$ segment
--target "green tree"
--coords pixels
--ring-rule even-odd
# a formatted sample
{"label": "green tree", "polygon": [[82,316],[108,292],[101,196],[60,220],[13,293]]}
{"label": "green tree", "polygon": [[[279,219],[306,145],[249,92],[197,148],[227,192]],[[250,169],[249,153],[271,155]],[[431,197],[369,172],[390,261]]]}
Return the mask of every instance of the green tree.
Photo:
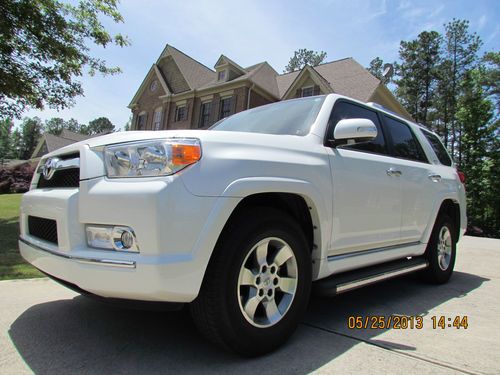
{"label": "green tree", "polygon": [[382,81],[384,77],[383,76],[383,71],[384,61],[379,57],[377,57],[370,61],[369,65],[366,69],[373,75],[377,78]]}
{"label": "green tree", "polygon": [[496,104],[497,111],[500,111],[500,52],[489,52],[484,55],[482,59],[481,76],[481,83],[487,95],[492,97]]}
{"label": "green tree", "polygon": [[41,120],[37,117],[30,118],[26,117],[23,121],[21,125],[21,133],[20,158],[25,160],[30,158],[42,134],[43,126]]}
{"label": "green tree", "polygon": [[456,113],[458,109],[457,103],[463,91],[461,85],[469,71],[477,67],[478,61],[478,51],[482,44],[480,37],[475,33],[469,32],[469,21],[453,19],[452,21],[445,25],[444,48],[444,59],[445,63],[442,68],[441,77],[444,81],[443,89],[449,92],[443,92],[443,98],[450,101],[448,105],[449,111],[448,117],[450,122],[450,139],[449,143],[451,152],[456,158],[460,166],[463,150],[461,140],[463,128],[457,125]]}
{"label": "green tree", "polygon": [[396,65],[397,72],[398,76],[396,93],[405,107],[416,121],[429,126],[429,113],[433,104],[437,82],[438,68],[440,60],[440,49],[441,37],[439,33],[435,31],[424,31],[418,35],[417,39],[410,41],[401,41],[399,53],[401,62]]}
{"label": "green tree", "polygon": [[49,133],[55,135],[60,135],[60,134],[65,127],[65,123],[64,119],[55,117],[45,121],[44,128],[44,132]]}
{"label": "green tree", "polygon": [[312,50],[300,49],[294,52],[294,56],[290,58],[288,65],[285,68],[284,73],[287,73],[302,69],[307,65],[312,66],[316,66],[320,64],[324,61],[327,56],[327,53],[323,51],[319,52],[316,52]]}
{"label": "green tree", "polygon": [[105,134],[110,133],[115,131],[115,127],[109,119],[105,117],[100,117],[89,122],[88,126],[85,129],[85,134],[91,135],[98,134]]}
{"label": "green tree", "polygon": [[0,36],[0,117],[20,118],[21,114],[28,108],[42,109],[46,106],[57,109],[69,107],[74,103],[74,98],[83,94],[83,89],[78,79],[86,69],[91,76],[97,72],[105,75],[119,73],[119,67],[109,67],[105,61],[92,55],[90,49],[93,44],[104,47],[113,44],[123,47],[129,44],[127,38],[119,34],[113,35],[107,32],[102,23],[103,18],[108,17],[116,23],[124,21],[117,9],[118,0],[85,0],[66,2],[55,0],[1,0],[0,5]]}
{"label": "green tree", "polygon": [[55,117],[45,121],[44,127],[44,131],[48,133],[56,135],[60,135],[63,129],[66,129],[76,133],[81,133],[85,134],[86,130],[86,127],[78,123],[78,121],[72,118],[66,122],[64,119]]}
{"label": "green tree", "polygon": [[12,133],[13,123],[9,118],[4,120],[0,120],[0,163],[5,158],[12,158]]}
{"label": "green tree", "polygon": [[480,82],[481,78],[479,70],[468,71],[461,83],[463,94],[457,102],[457,114],[456,118],[457,124],[462,130],[461,145],[463,149],[460,168],[467,176],[468,215],[470,222],[490,232],[495,231],[491,224],[495,222],[494,210],[491,204],[492,195],[499,195],[498,181],[491,180],[491,170],[495,161],[492,159],[491,148],[495,141],[495,129],[491,122],[493,114],[493,105],[486,97]]}

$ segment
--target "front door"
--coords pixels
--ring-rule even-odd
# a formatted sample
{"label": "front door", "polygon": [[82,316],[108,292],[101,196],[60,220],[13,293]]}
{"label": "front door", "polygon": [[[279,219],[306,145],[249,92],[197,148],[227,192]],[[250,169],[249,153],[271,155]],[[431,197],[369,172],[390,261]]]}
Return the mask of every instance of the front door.
{"label": "front door", "polygon": [[352,102],[343,99],[335,103],[330,121],[328,138],[332,139],[333,130],[336,123],[342,119],[357,118],[364,118],[372,120],[378,129],[378,136],[372,141],[337,147],[329,149],[333,189],[333,225],[332,238],[329,255],[336,255],[394,245],[400,243],[400,234],[402,201],[401,181],[394,158],[389,156],[387,145],[377,112]]}

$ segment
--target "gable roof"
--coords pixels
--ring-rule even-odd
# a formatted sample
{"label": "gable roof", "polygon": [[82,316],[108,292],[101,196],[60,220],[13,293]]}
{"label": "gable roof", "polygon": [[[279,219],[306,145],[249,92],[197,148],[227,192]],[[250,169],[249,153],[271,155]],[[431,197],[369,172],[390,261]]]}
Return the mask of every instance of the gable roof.
{"label": "gable roof", "polygon": [[163,58],[170,55],[174,60],[191,90],[197,89],[216,78],[216,73],[212,70],[194,59],[175,48],[167,44],[162,53],[158,59],[157,63]]}
{"label": "gable roof", "polygon": [[246,70],[238,64],[226,56],[222,54],[219,58],[214,66],[214,68],[216,68],[220,66],[228,64],[229,65],[230,65],[241,73],[246,73]]}
{"label": "gable roof", "polygon": [[[157,75],[167,95],[195,90],[200,91],[207,89],[219,88],[223,90],[225,86],[235,82],[245,81],[255,85],[265,96],[266,92],[270,100],[281,100],[292,95],[294,88],[303,82],[302,78],[307,74],[321,88],[321,92],[326,93],[332,92],[350,97],[365,102],[382,99],[406,114],[404,109],[392,94],[388,95],[380,86],[385,86],[361,65],[351,57],[325,63],[314,67],[308,66],[301,70],[289,73],[279,74],[266,61],[244,68],[223,54],[219,57],[215,65],[216,70],[219,66],[229,65],[242,74],[227,81],[217,81],[217,73],[174,47],[167,44],[160,55],[156,63],[151,68],[129,106],[132,109],[144,89],[145,83],[153,72]],[[161,63],[164,58],[172,59],[176,67],[182,76],[185,88],[177,92],[170,90],[163,76]]]}
{"label": "gable roof", "polygon": [[146,75],[131,101],[128,106],[128,108],[132,108],[137,102],[137,101],[142,93],[146,88],[146,85],[150,76],[153,74],[156,76],[166,94],[170,93],[171,91],[166,82],[163,76],[156,65],[157,64],[153,64]]}
{"label": "gable roof", "polygon": [[321,87],[323,93],[329,93],[333,92],[332,88],[328,81],[317,72],[313,67],[309,66],[305,66],[297,75],[294,75],[295,78],[285,91],[280,98],[282,99],[290,96],[290,94],[295,94],[293,91],[294,86],[299,83],[302,79],[304,77],[307,75],[317,84]]}
{"label": "gable roof", "polygon": [[[380,81],[370,73],[354,59],[351,57],[326,63],[310,68],[314,69],[331,88],[333,92],[366,102],[369,100],[380,83]],[[281,99],[298,77],[302,70],[284,74],[277,77],[277,82]]]}

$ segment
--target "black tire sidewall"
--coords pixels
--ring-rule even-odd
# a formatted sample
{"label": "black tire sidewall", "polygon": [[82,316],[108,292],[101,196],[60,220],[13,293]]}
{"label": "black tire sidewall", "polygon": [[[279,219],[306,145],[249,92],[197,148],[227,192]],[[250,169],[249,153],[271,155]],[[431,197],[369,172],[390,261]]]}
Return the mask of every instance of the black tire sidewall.
{"label": "black tire sidewall", "polygon": [[[231,345],[238,352],[249,355],[260,354],[274,349],[288,339],[295,329],[307,307],[311,284],[311,265],[310,254],[307,248],[307,243],[300,227],[286,215],[278,212],[267,211],[266,216],[259,219],[255,219],[246,226],[238,228],[225,238],[223,248],[227,258],[225,264],[226,280],[222,294],[224,296],[222,310],[227,312],[227,321],[223,328],[224,336],[233,338]],[[239,272],[244,260],[253,247],[261,240],[270,237],[275,237],[283,240],[290,246],[296,258],[298,270],[298,280],[296,293],[292,304],[281,321],[270,327],[266,328],[255,327],[246,320],[239,306],[237,293]]]}
{"label": "black tire sidewall", "polygon": [[[446,215],[441,215],[436,222],[428,244],[425,256],[429,264],[426,274],[428,280],[432,282],[440,284],[448,281],[453,273],[456,256],[456,243],[455,228],[451,219]],[[452,241],[452,250],[450,262],[448,267],[445,271],[441,269],[438,262],[438,252],[437,248],[439,240],[439,234],[441,229],[446,226],[450,232]]]}

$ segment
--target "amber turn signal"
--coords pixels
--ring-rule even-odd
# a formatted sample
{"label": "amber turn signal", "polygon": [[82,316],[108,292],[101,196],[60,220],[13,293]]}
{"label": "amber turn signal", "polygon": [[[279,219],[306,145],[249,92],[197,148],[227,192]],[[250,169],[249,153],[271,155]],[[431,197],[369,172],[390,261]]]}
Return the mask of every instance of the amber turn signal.
{"label": "amber turn signal", "polygon": [[172,144],[172,164],[177,165],[187,165],[192,164],[200,160],[201,156],[201,148],[199,144],[192,144],[194,145],[186,144]]}

